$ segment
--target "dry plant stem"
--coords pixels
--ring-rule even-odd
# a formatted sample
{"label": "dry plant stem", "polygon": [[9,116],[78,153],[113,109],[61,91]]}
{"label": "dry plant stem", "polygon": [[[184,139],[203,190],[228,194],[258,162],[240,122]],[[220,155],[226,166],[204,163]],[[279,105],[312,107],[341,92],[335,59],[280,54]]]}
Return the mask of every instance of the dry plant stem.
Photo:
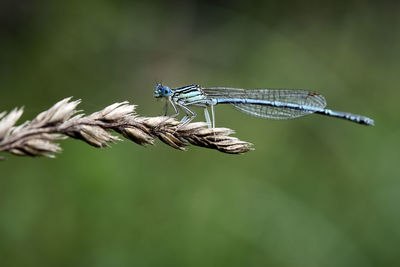
{"label": "dry plant stem", "polygon": [[111,134],[113,131],[119,133],[124,137],[140,145],[154,144],[156,137],[174,149],[185,150],[188,144],[217,150],[225,153],[238,154],[253,150],[252,145],[229,135],[233,133],[232,129],[222,128],[207,128],[207,124],[202,122],[191,123],[176,130],[181,122],[168,117],[140,117],[135,114],[135,106],[127,102],[115,103],[99,111],[86,116],[76,110],[81,100],[73,101],[69,97],[58,102],[52,107],[36,116],[32,121],[28,121],[18,126],[14,126],[23,113],[22,109],[15,109],[8,113],[4,112],[0,113],[0,152],[9,152],[17,155],[28,156],[41,156],[54,157],[55,153],[61,152],[61,148],[55,141],[69,137],[82,140],[95,147],[108,147],[110,143],[123,140],[119,137]]}

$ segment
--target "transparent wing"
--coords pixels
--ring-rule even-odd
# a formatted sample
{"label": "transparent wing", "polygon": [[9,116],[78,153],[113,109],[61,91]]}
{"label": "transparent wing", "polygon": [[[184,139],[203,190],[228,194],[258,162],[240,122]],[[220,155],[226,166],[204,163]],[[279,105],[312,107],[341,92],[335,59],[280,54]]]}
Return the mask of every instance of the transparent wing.
{"label": "transparent wing", "polygon": [[[202,88],[203,91],[208,98],[225,99],[234,99],[232,98],[265,100],[271,102],[276,101],[293,104],[305,107],[310,107],[323,109],[326,105],[326,100],[322,95],[314,91],[299,89],[262,89],[248,90],[236,88],[216,87],[211,88]],[[286,108],[274,107],[266,105],[250,104],[233,104],[236,108],[245,113],[259,117],[273,119],[286,119],[295,118],[313,113],[312,111],[300,110]]]}

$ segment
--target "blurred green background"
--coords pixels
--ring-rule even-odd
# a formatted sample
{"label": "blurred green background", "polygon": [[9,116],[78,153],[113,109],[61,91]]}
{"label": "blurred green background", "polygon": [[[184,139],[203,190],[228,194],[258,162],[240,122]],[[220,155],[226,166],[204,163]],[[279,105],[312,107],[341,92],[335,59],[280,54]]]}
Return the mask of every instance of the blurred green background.
{"label": "blurred green background", "polygon": [[359,1],[232,1],[188,1],[182,2],[1,0],[0,8],[0,111],[25,105],[25,112],[21,121],[30,119],[62,98],[70,96],[84,100],[79,107],[87,113],[97,111],[114,102],[127,100],[138,105],[137,112],[143,116],[162,115],[163,102],[153,99],[153,86],[157,80],[176,88],[191,83],[207,86],[224,86],[248,88],[311,88],[325,94],[330,108],[366,115],[375,119],[376,127],[365,127],[341,120],[315,115],[289,121],[270,121],[247,116],[228,106],[217,106],[216,126],[235,128],[237,137],[255,144],[256,151],[236,156],[193,147],[187,152],[174,150],[159,141],[156,146],[144,148],[127,141],[113,145],[112,149],[99,150],[72,139],[61,142],[64,152],[55,159],[8,156],[8,160],[0,163],[0,266],[7,266],[354,266],[400,266],[400,169],[400,134],[398,102],[400,95],[400,7],[397,2]]}

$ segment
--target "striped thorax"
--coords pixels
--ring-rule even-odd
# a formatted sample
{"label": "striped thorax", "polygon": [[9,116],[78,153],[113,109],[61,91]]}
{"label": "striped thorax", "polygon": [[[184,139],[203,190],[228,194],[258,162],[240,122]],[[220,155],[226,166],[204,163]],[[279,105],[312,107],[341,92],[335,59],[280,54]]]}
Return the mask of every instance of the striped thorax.
{"label": "striped thorax", "polygon": [[179,103],[185,105],[191,105],[205,102],[207,98],[199,85],[195,85],[193,84],[191,85],[190,85],[179,88],[173,90],[172,99],[174,102]]}

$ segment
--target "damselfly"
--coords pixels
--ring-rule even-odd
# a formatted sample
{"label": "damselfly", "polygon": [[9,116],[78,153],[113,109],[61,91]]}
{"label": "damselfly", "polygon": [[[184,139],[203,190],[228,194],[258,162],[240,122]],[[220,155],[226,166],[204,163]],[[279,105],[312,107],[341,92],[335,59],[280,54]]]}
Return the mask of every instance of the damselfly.
{"label": "damselfly", "polygon": [[[179,107],[185,112],[180,128],[192,121],[198,115],[188,106],[199,106],[204,108],[205,118],[210,127],[215,127],[215,123],[214,106],[218,104],[231,104],[241,111],[248,114],[258,117],[278,120],[295,118],[314,113],[339,118],[366,125],[374,125],[374,121],[367,117],[350,113],[325,109],[326,103],[325,97],[318,93],[318,92],[300,89],[261,89],[249,90],[236,88],[218,87],[213,87],[205,88],[194,84],[174,89],[159,83],[155,86],[154,97],[159,98],[166,98],[165,116],[168,111],[168,102],[171,104],[175,112],[171,117],[175,117],[179,115]],[[208,106],[211,110],[211,119],[207,108]]]}

